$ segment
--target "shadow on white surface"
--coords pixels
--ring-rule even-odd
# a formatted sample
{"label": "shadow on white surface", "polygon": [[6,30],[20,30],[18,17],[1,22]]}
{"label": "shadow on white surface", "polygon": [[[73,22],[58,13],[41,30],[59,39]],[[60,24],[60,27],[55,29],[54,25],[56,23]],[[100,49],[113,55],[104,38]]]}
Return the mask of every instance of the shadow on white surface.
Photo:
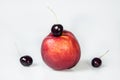
{"label": "shadow on white surface", "polygon": [[72,68],[71,69],[63,70],[63,72],[74,72],[85,71],[90,70],[90,66],[91,66],[89,62],[86,60],[80,60],[82,61],[78,62],[78,64]]}
{"label": "shadow on white surface", "polygon": [[39,65],[37,63],[33,63],[30,67],[37,67]]}
{"label": "shadow on white surface", "polygon": [[72,69],[75,71],[85,71],[90,69],[90,63],[86,60],[82,60]]}

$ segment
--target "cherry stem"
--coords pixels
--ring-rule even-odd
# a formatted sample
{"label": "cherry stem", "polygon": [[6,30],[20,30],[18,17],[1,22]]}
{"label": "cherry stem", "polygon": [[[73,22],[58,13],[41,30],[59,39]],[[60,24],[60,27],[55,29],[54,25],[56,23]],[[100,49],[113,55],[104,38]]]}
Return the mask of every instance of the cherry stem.
{"label": "cherry stem", "polygon": [[[11,33],[14,38],[13,46],[14,45],[16,49],[16,53],[17,52],[19,56],[21,56],[21,52],[18,47],[18,43],[17,45],[18,41],[18,40],[15,36],[16,33],[12,31],[11,32]],[[11,30],[10,28],[9,30]],[[24,52],[24,49],[23,50]]]}
{"label": "cherry stem", "polygon": [[51,13],[55,16],[56,20],[56,23],[58,23],[58,18],[55,12],[48,6],[47,8],[51,11],[49,12],[53,12]]}
{"label": "cherry stem", "polygon": [[101,58],[106,55],[109,51],[108,49],[103,55],[98,58]]}
{"label": "cherry stem", "polygon": [[18,54],[20,55],[18,56],[21,56],[20,53],[19,49],[18,51],[18,47],[15,41],[14,44]]}

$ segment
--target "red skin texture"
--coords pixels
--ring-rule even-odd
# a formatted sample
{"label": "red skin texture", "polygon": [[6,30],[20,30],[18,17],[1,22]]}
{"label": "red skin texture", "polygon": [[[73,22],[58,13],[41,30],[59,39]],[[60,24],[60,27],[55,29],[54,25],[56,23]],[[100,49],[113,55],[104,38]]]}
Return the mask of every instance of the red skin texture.
{"label": "red skin texture", "polygon": [[80,58],[81,54],[81,52],[80,47],[78,42],[74,35],[71,32],[67,31],[63,31],[62,35],[58,37],[54,37],[52,33],[49,34],[43,41],[41,47],[41,52],[43,60],[48,66],[56,70],[61,70],[68,69],[74,67],[78,62]]}

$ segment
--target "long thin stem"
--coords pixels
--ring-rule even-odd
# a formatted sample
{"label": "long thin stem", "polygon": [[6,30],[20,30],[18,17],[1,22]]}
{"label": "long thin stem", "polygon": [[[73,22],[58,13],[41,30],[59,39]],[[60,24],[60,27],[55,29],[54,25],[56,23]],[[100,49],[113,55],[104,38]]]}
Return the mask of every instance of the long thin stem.
{"label": "long thin stem", "polygon": [[15,41],[14,44],[18,54],[19,54],[20,57],[21,55],[21,54]]}
{"label": "long thin stem", "polygon": [[109,51],[108,49],[103,55],[98,58],[101,58],[106,55]]}
{"label": "long thin stem", "polygon": [[51,11],[54,16],[55,16],[56,22],[58,25],[58,19],[56,13],[48,6],[47,8]]}
{"label": "long thin stem", "polygon": [[[15,35],[16,33],[11,30],[13,29],[9,28],[9,30],[13,38],[14,38],[13,43],[14,46],[16,50],[18,55],[21,56],[22,54],[20,53],[22,53],[20,49],[19,50],[19,45],[18,44],[19,40],[17,39]],[[24,51],[24,47],[22,50]]]}

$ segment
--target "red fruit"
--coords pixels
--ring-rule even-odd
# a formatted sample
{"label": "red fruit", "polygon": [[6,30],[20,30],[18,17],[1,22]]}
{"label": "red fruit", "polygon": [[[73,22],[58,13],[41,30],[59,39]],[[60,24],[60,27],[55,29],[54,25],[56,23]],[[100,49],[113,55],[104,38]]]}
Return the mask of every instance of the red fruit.
{"label": "red fruit", "polygon": [[71,68],[75,66],[78,62],[80,58],[81,54],[80,47],[78,42],[74,35],[71,32],[67,31],[63,31],[61,36],[57,37],[55,37],[51,32],[43,41],[41,47],[41,52],[43,60],[48,66],[56,70],[62,70]]}

